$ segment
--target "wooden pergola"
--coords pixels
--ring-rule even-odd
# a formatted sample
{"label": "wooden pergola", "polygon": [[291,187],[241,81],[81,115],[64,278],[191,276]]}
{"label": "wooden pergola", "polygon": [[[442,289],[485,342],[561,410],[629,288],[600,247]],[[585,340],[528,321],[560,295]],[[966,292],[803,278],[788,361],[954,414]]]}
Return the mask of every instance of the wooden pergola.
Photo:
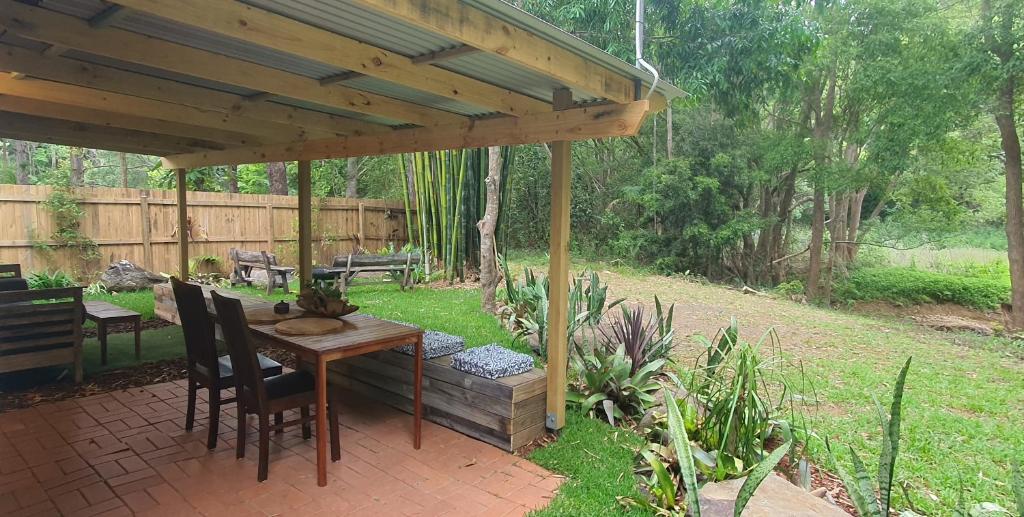
{"label": "wooden pergola", "polygon": [[[186,170],[205,166],[284,161],[298,161],[299,267],[301,281],[308,282],[312,273],[310,160],[531,143],[551,143],[550,324],[554,329],[567,327],[569,213],[572,141],[636,135],[646,117],[661,110],[682,91],[499,0],[117,0],[0,0],[0,78],[0,137],[162,156],[164,166],[177,171],[179,228],[187,227]],[[564,425],[567,349],[566,332],[551,332],[548,348],[547,427],[558,430]],[[188,233],[180,230],[180,273],[188,272]]]}

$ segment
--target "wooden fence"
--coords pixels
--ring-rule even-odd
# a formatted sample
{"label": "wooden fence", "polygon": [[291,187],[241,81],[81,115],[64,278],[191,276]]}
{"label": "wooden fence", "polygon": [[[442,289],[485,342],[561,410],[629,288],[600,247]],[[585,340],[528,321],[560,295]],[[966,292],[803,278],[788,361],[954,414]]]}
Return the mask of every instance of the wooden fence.
{"label": "wooden fence", "polygon": [[[58,248],[48,252],[42,245],[53,245],[54,219],[44,203],[53,190],[46,186],[0,185],[0,263],[20,263],[26,272],[61,269],[89,279],[111,262],[126,259],[155,272],[177,273],[177,216],[174,191],[109,188],[81,188],[74,191],[85,214],[81,221],[80,233],[99,245],[100,259],[84,262],[78,252]],[[215,256],[221,258],[220,271],[228,272],[228,250],[232,247],[278,253],[282,265],[297,264],[297,198],[292,196],[228,194],[201,192],[188,192],[188,209],[194,228],[190,256]],[[408,239],[402,202],[364,199],[332,198],[313,198],[313,259],[318,263],[328,263],[334,255],[349,253],[359,244],[374,252],[392,243],[401,247]]]}

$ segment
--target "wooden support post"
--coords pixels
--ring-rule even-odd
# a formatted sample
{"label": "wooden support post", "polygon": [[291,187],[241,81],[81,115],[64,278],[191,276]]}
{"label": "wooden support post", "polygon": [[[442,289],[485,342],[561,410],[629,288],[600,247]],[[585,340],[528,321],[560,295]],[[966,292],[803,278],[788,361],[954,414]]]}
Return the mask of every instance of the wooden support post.
{"label": "wooden support post", "polygon": [[298,163],[298,207],[299,213],[298,240],[299,252],[298,250],[300,287],[307,285],[312,282],[312,258],[311,225],[312,214],[311,197],[311,161],[301,159]]}
{"label": "wooden support post", "polygon": [[[549,300],[548,319],[549,325],[547,349],[547,409],[545,423],[549,430],[559,430],[565,425],[568,354],[568,341],[567,337],[568,321],[569,246],[570,226],[571,141],[560,141],[551,143],[551,208],[549,262]],[[572,93],[567,89],[559,89],[554,92],[553,106],[557,111],[572,107]]]}
{"label": "wooden support post", "polygon": [[186,178],[187,170],[183,168],[176,169],[178,224],[179,262],[179,278],[184,281],[188,281],[189,261],[189,229],[187,211],[187,182]]}
{"label": "wooden support post", "polygon": [[361,201],[358,205],[358,246],[366,249],[365,238],[365,205]]}
{"label": "wooden support post", "polygon": [[147,189],[140,192],[140,205],[142,233],[143,259],[144,267],[149,271],[153,271],[154,267],[153,262],[151,235],[151,218],[149,204],[149,193]]}
{"label": "wooden support post", "polygon": [[272,202],[266,204],[267,218],[267,229],[268,233],[267,244],[267,252],[274,253],[274,248],[276,244],[276,240],[274,222],[274,206]]}

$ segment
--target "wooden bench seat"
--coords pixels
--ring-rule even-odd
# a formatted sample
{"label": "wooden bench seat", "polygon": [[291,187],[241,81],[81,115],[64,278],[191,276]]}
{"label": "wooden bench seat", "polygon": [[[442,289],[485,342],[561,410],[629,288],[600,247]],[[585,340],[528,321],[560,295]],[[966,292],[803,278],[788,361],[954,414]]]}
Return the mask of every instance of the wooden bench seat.
{"label": "wooden bench seat", "polygon": [[412,273],[413,266],[421,264],[421,256],[417,254],[398,253],[386,255],[352,254],[334,256],[332,268],[320,268],[314,275],[323,279],[331,276],[337,281],[343,281],[342,289],[344,292],[355,276],[362,273],[389,273],[395,276],[400,275],[401,289],[412,288],[415,282]]}
{"label": "wooden bench seat", "polygon": [[294,267],[279,266],[276,255],[263,251],[250,251],[231,248],[229,252],[229,257],[233,264],[233,271],[231,277],[231,285],[245,284],[251,286],[253,282],[252,275],[253,270],[264,270],[267,274],[267,295],[272,294],[274,287],[282,287],[285,293],[289,293],[288,276],[295,271]]}

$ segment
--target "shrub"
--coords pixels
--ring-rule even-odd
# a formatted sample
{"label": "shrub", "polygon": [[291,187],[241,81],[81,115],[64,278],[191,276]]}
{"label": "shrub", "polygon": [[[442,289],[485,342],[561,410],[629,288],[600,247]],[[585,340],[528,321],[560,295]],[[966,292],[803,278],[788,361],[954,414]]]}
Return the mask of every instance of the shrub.
{"label": "shrub", "polygon": [[48,271],[38,272],[33,273],[26,278],[27,283],[31,289],[47,289],[71,287],[78,284],[72,278],[61,270],[57,270],[52,273]]}
{"label": "shrub", "polygon": [[637,305],[631,308],[621,304],[621,317],[613,320],[608,328],[600,328],[603,344],[607,352],[612,352],[620,345],[625,347],[626,354],[632,362],[630,374],[634,374],[651,362],[660,359],[670,360],[670,354],[673,348],[674,330],[672,326],[674,304],[664,311],[659,298],[655,297],[656,310],[654,315],[646,317],[643,305]]}
{"label": "shrub", "polygon": [[924,271],[912,268],[865,268],[854,271],[848,279],[836,286],[834,293],[837,299],[849,302],[854,301],[881,300],[908,304],[948,302],[981,310],[990,310],[998,308],[1000,304],[1009,300],[1010,290],[1008,278],[1004,280],[997,280],[990,277],[964,276]]}
{"label": "shrub", "polygon": [[574,356],[576,366],[582,375],[581,381],[569,389],[566,399],[571,403],[579,405],[584,413],[592,414],[598,409],[602,410],[610,424],[614,425],[616,419],[626,419],[642,413],[656,401],[654,395],[662,386],[653,378],[659,374],[667,360],[660,359],[649,362],[635,373],[631,373],[633,361],[626,355],[625,347],[621,343],[613,353],[608,353],[600,347],[584,357]]}

